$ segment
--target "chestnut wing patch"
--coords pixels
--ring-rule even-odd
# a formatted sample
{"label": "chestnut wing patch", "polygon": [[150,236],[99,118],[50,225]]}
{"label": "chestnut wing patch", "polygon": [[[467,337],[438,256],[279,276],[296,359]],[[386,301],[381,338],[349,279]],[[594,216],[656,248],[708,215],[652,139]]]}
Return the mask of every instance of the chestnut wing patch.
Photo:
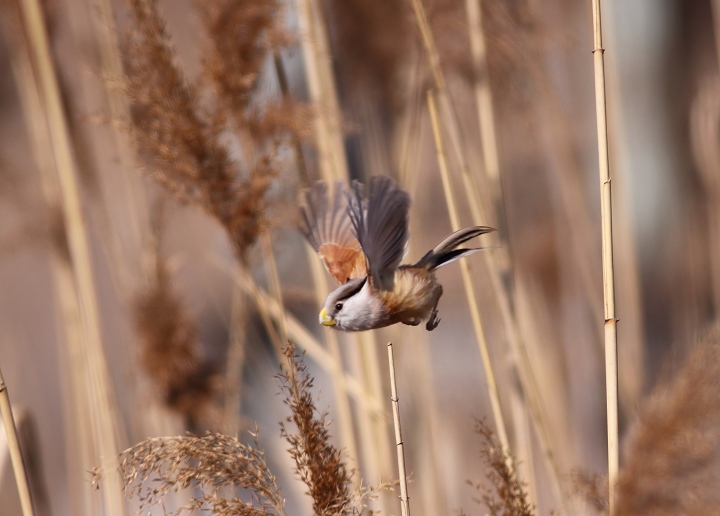
{"label": "chestnut wing patch", "polygon": [[367,272],[366,260],[359,242],[355,237],[348,212],[347,200],[345,196],[346,188],[342,181],[337,181],[331,193],[326,181],[318,181],[305,191],[305,203],[301,207],[300,229],[322,260],[327,270],[338,283],[343,284],[352,279],[365,277]]}
{"label": "chestnut wing patch", "polygon": [[323,261],[327,270],[338,283],[343,284],[352,279],[364,277],[366,274],[366,261],[361,249],[357,248],[343,246],[333,243],[327,243],[320,246],[318,250],[319,255]]}

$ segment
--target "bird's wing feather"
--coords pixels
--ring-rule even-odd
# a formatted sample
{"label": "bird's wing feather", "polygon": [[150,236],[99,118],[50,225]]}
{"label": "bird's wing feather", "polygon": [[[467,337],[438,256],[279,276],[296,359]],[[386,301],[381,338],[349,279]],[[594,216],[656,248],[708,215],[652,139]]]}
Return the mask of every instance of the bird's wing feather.
{"label": "bird's wing feather", "polygon": [[328,190],[328,184],[323,181],[319,181],[305,191],[305,204],[301,206],[301,230],[320,257],[331,276],[341,285],[351,279],[366,276],[366,264],[360,244],[354,234],[351,225],[345,197],[345,189],[342,181],[337,181],[331,199]]}
{"label": "bird's wing feather", "polygon": [[392,290],[395,271],[403,258],[409,237],[408,218],[410,199],[408,193],[401,189],[394,180],[383,176],[372,177],[368,186],[367,199],[363,194],[363,187],[357,182],[353,182],[353,191],[349,196],[349,209],[351,222],[357,239],[361,246],[367,260],[367,267],[373,286],[381,290]]}

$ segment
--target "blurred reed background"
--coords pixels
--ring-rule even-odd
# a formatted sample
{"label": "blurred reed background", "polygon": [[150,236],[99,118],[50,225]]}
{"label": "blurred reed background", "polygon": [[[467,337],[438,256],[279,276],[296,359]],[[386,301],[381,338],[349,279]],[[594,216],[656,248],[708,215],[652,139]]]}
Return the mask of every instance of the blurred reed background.
{"label": "blurred reed background", "polygon": [[[398,478],[384,344],[394,344],[412,514],[596,514],[607,510],[607,462],[600,227],[590,2],[518,0],[296,0],[45,0],[0,0],[0,363],[16,414],[37,515],[134,515],[144,492],[161,500],[149,513],[171,513],[189,502],[219,514],[401,514],[393,481]],[[719,1],[713,0],[603,1],[614,218],[622,457],[616,514],[713,514],[720,506],[712,480],[720,468],[720,336],[710,330],[720,303]],[[337,334],[316,324],[320,304],[333,284],[296,228],[301,190],[316,179],[365,179],[378,173],[393,176],[412,194],[410,260],[416,260],[458,225],[485,224],[500,228],[490,250],[442,270],[441,325],[433,332],[403,326],[359,335]],[[21,515],[5,445],[0,450],[1,515]],[[292,339],[304,365],[284,346]]]}

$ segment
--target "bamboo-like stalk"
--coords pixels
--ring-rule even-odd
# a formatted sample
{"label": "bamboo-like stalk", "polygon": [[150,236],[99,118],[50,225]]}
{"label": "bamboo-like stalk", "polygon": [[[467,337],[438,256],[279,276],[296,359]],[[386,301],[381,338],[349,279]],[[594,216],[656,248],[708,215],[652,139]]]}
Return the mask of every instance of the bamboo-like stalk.
{"label": "bamboo-like stalk", "polygon": [[[502,199],[499,152],[497,140],[492,92],[488,72],[487,51],[482,21],[482,6],[480,0],[465,0],[465,5],[474,75],[473,87],[483,161],[483,172],[485,176],[490,209],[501,224],[505,219]],[[518,466],[522,478],[526,479],[531,499],[537,500],[535,473],[529,425],[530,419],[524,406],[519,406],[527,396],[520,388],[514,387],[511,393],[511,408],[515,424],[518,448],[516,454],[523,453],[524,459]],[[503,246],[485,260],[490,262],[505,273],[510,270],[510,260],[508,246]],[[508,313],[502,312],[504,323],[507,328],[512,328],[510,339],[517,343],[516,321],[508,308]],[[511,344],[511,352],[515,357],[518,369],[523,369],[522,358],[518,357],[517,344]],[[487,220],[483,202],[480,206],[482,219]],[[511,290],[499,285],[501,292],[509,294]],[[492,278],[496,277],[495,270],[491,270]],[[499,294],[504,300],[509,296]],[[476,224],[483,221],[475,219]]]}
{"label": "bamboo-like stalk", "polygon": [[[496,427],[498,438],[503,449],[510,450],[509,440],[495,373],[486,339],[478,302],[472,280],[469,263],[467,260],[461,260],[460,266],[474,329],[485,373],[488,391]],[[436,148],[441,177],[452,229],[457,230],[461,228],[460,220],[449,172],[434,92],[428,91],[427,100]],[[510,461],[508,453],[505,458]]]}
{"label": "bamboo-like stalk", "polygon": [[593,51],[596,105],[602,228],[602,250],[604,309],[604,329],[606,378],[608,453],[609,514],[613,515],[615,506],[615,486],[619,471],[618,406],[617,320],[615,313],[612,214],[611,180],[609,164],[608,134],[606,108],[605,79],[600,0],[592,0],[594,46]]}
{"label": "bamboo-like stalk", "polygon": [[34,516],[34,510],[30,493],[27,474],[20,446],[11,406],[8,390],[0,369],[0,416],[2,417],[7,437],[8,448],[21,504],[23,516]]}
{"label": "bamboo-like stalk", "polygon": [[400,487],[400,496],[401,512],[402,516],[410,516],[409,499],[408,493],[404,451],[404,444],[402,438],[399,407],[399,401],[397,391],[393,347],[391,342],[387,344],[389,368],[391,393],[391,397],[397,456]]}
{"label": "bamboo-like stalk", "polygon": [[58,81],[53,64],[41,7],[38,0],[21,0],[20,3],[32,61],[35,67],[41,96],[45,108],[62,198],[62,205],[69,248],[83,316],[83,331],[87,338],[88,371],[90,382],[86,387],[91,398],[93,429],[97,437],[99,455],[105,471],[104,507],[107,516],[123,515],[124,507],[121,483],[114,462],[118,454],[117,436],[121,431],[120,420],[114,411],[115,403],[107,365],[102,347],[102,335],[88,235],[80,195],[77,172],[71,145],[67,121],[64,113]]}

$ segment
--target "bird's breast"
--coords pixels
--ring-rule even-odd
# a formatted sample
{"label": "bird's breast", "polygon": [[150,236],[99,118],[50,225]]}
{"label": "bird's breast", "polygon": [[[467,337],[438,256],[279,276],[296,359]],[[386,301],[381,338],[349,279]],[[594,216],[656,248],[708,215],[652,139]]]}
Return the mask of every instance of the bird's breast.
{"label": "bird's breast", "polygon": [[398,269],[395,274],[393,290],[381,292],[383,303],[390,317],[397,321],[415,318],[424,319],[429,315],[435,300],[435,291],[439,286],[433,273],[428,271],[424,268],[407,267]]}

